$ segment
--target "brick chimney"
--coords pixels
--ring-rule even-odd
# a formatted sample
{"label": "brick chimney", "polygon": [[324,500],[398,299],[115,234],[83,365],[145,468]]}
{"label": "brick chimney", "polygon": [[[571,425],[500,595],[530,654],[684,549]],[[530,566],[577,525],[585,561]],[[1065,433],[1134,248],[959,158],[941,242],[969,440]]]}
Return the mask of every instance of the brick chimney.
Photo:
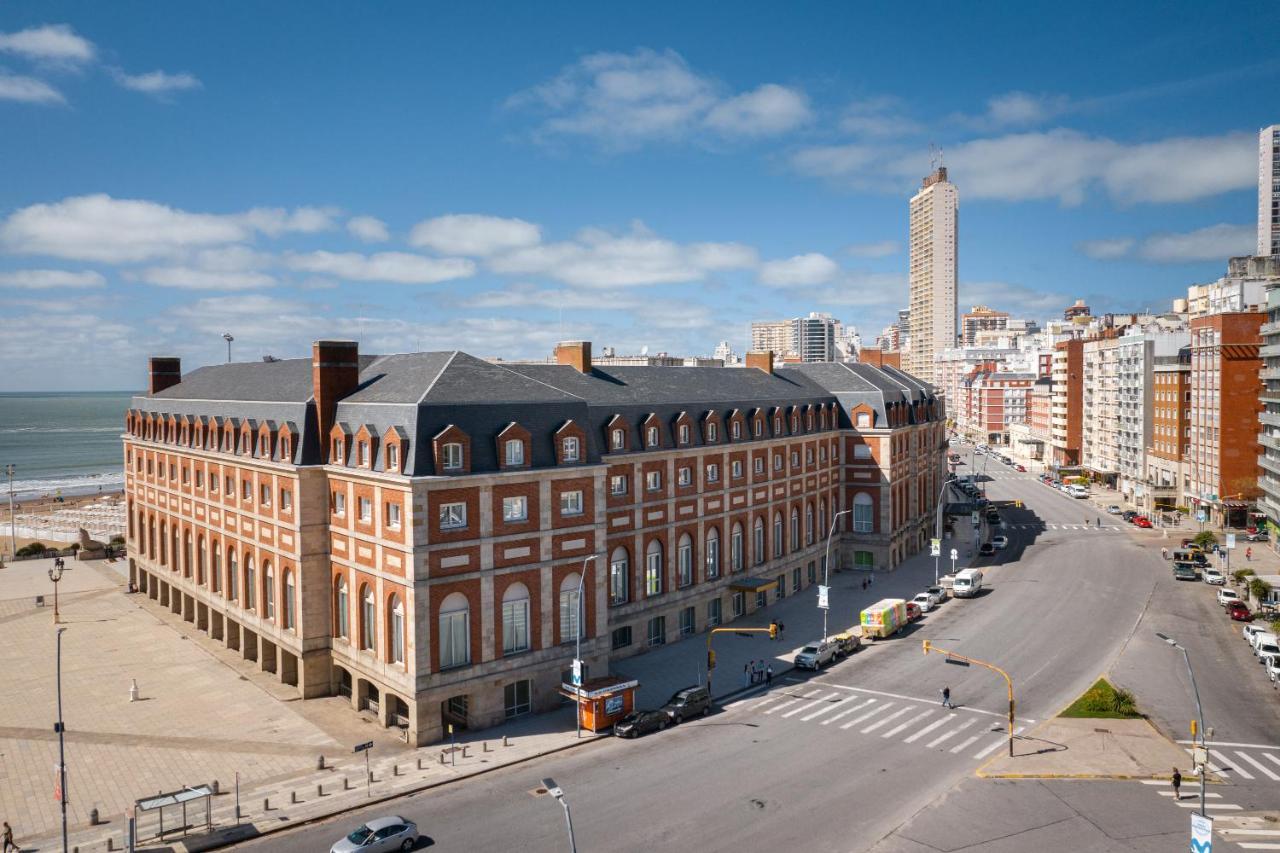
{"label": "brick chimney", "polygon": [[748,368],[755,368],[772,375],[774,363],[774,355],[772,351],[766,351],[762,352],[748,352],[745,357],[745,366]]}
{"label": "brick chimney", "polygon": [[173,357],[151,357],[149,361],[149,374],[148,395],[152,396],[181,382],[181,362],[179,358]]}
{"label": "brick chimney", "polygon": [[321,457],[324,462],[328,463],[330,447],[329,433],[333,426],[338,402],[353,391],[359,383],[359,371],[358,344],[354,341],[316,341],[313,345],[313,392],[315,400]]}
{"label": "brick chimney", "polygon": [[592,373],[591,343],[587,341],[565,341],[557,344],[555,351],[556,364],[571,366],[579,372],[585,374]]}

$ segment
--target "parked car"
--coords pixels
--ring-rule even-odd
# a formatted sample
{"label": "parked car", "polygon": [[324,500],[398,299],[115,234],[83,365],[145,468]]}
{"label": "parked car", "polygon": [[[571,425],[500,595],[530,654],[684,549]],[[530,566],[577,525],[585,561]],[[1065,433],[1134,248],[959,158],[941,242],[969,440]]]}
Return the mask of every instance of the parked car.
{"label": "parked car", "polygon": [[1216,594],[1216,599],[1219,606],[1226,607],[1230,601],[1239,600],[1239,596],[1234,589],[1224,588],[1218,590]]}
{"label": "parked car", "polygon": [[1204,583],[1212,585],[1224,585],[1226,579],[1222,572],[1212,567],[1204,567],[1202,570],[1202,579]]}
{"label": "parked car", "polygon": [[1150,529],[1154,526],[1148,517],[1144,516],[1137,516],[1132,523],[1137,527],[1146,529]]}
{"label": "parked car", "polygon": [[1226,604],[1226,611],[1232,621],[1250,622],[1253,618],[1252,614],[1246,604],[1239,599],[1235,599]]}
{"label": "parked car", "polygon": [[995,548],[991,542],[983,542],[979,549],[979,555],[986,556],[993,555],[995,552]]}
{"label": "parked car", "polygon": [[1122,508],[1118,505],[1112,504],[1107,507],[1107,513],[1113,515],[1118,515],[1122,513]]}
{"label": "parked car", "polygon": [[927,593],[919,593],[910,601],[920,609],[922,613],[927,613],[931,611],[936,607],[936,603],[931,595]]}
{"label": "parked car", "polygon": [[837,634],[830,638],[830,642],[835,646],[835,658],[842,658],[854,653],[861,647],[861,638],[859,633],[855,629]]}
{"label": "parked car", "polygon": [[614,724],[613,731],[616,736],[627,738],[633,738],[656,731],[664,730],[670,723],[670,718],[664,710],[639,710],[631,712]]}
{"label": "parked car", "polygon": [[1264,662],[1265,669],[1269,679],[1273,684],[1277,684],[1277,679],[1280,678],[1280,657],[1276,656],[1268,656]]}
{"label": "parked car", "polygon": [[671,721],[678,724],[683,720],[695,716],[709,714],[711,707],[711,699],[708,687],[696,685],[677,690],[661,709],[666,712]]}
{"label": "parked car", "polygon": [[1268,535],[1266,531],[1254,531],[1256,532],[1246,534],[1246,540],[1250,542],[1266,542],[1268,539]]}
{"label": "parked car", "polygon": [[1130,522],[1140,514],[1134,510],[1125,510],[1121,515],[1122,519],[1127,522]]}
{"label": "parked car", "polygon": [[923,611],[919,605],[914,601],[908,601],[906,604],[906,609],[908,620],[908,622],[913,622],[918,620],[923,617]]}
{"label": "parked car", "polygon": [[819,670],[822,666],[831,663],[834,658],[835,651],[833,645],[825,640],[818,640],[807,644],[794,656],[794,666],[803,669]]}
{"label": "parked car", "polygon": [[992,543],[994,550],[1004,550],[1008,545],[1008,537],[1003,535],[993,536]]}
{"label": "parked car", "polygon": [[1263,625],[1245,625],[1242,629],[1242,635],[1246,642],[1252,644],[1253,637],[1257,634],[1267,632],[1267,627]]}
{"label": "parked car", "polygon": [[419,837],[416,824],[412,821],[399,816],[392,815],[368,821],[331,846],[330,853],[382,853],[382,851],[411,850],[415,845]]}
{"label": "parked car", "polygon": [[1259,662],[1263,662],[1268,655],[1280,656],[1280,644],[1274,635],[1267,635],[1267,637],[1259,640],[1255,647],[1255,655],[1259,658]]}
{"label": "parked car", "polygon": [[926,591],[934,598],[935,605],[939,605],[945,601],[947,597],[947,592],[946,588],[940,585],[927,587]]}
{"label": "parked car", "polygon": [[1027,470],[1025,466],[1021,464],[1016,464],[1015,469],[1019,472],[1026,472]]}

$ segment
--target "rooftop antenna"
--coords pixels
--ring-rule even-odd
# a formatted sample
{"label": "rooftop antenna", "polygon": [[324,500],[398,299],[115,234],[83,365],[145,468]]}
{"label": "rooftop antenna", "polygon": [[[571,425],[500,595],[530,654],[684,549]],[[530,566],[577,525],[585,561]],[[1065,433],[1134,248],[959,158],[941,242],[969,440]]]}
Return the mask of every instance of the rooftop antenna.
{"label": "rooftop antenna", "polygon": [[941,149],[936,146],[932,141],[929,145],[930,157],[930,169],[931,173],[936,172],[942,163],[942,154]]}
{"label": "rooftop antenna", "polygon": [[227,345],[227,363],[230,363],[232,359],[231,354],[231,345],[235,338],[228,332],[224,332],[222,336]]}

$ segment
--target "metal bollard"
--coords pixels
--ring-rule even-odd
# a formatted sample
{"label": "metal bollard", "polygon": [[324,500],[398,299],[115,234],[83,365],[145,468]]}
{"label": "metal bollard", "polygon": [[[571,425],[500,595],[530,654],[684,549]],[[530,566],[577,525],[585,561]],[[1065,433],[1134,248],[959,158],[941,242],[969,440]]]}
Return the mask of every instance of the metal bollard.
{"label": "metal bollard", "polygon": [[350,790],[350,783],[349,778],[344,776],[343,779],[343,791]]}
{"label": "metal bollard", "polygon": [[326,769],[324,756],[320,755],[318,758],[317,767],[318,770],[322,770]]}
{"label": "metal bollard", "polygon": [[374,774],[371,770],[368,774],[367,781],[370,785],[375,781]]}
{"label": "metal bollard", "polygon": [[290,803],[295,805],[298,801],[296,791],[290,791]]}
{"label": "metal bollard", "polygon": [[220,785],[219,781],[215,779],[211,784],[211,789],[212,793],[216,795],[220,793]]}
{"label": "metal bollard", "polygon": [[510,746],[507,735],[503,735],[502,739],[502,743],[504,747]]}
{"label": "metal bollard", "polygon": [[264,797],[263,804],[263,808],[264,812],[270,811],[269,798]]}
{"label": "metal bollard", "polygon": [[465,744],[462,748],[462,757],[465,758],[469,757],[468,752],[469,746]]}
{"label": "metal bollard", "polygon": [[393,764],[393,776],[399,777],[400,773],[398,764]]}
{"label": "metal bollard", "polygon": [[100,822],[99,810],[95,807],[90,810],[89,817],[90,826],[97,826]]}
{"label": "metal bollard", "polygon": [[423,760],[420,756],[417,759],[417,769],[422,771],[423,767]]}
{"label": "metal bollard", "polygon": [[482,741],[482,750],[485,754],[491,751],[487,741]]}
{"label": "metal bollard", "polygon": [[440,756],[440,763],[442,766],[446,764],[446,753],[443,751],[441,751]]}
{"label": "metal bollard", "polygon": [[108,853],[114,850],[114,838],[109,836],[107,839],[107,849]]}

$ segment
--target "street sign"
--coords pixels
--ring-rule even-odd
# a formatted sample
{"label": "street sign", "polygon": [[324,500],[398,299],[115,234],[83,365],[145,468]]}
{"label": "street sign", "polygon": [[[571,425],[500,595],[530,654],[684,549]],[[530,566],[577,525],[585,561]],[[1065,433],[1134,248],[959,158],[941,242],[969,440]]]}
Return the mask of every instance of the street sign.
{"label": "street sign", "polygon": [[1225,547],[1228,549],[1234,549],[1236,546],[1236,533],[1227,533],[1225,539],[1226,537],[1226,543]]}
{"label": "street sign", "polygon": [[973,511],[971,515],[971,520],[974,527],[980,526],[980,519],[978,511]]}
{"label": "street sign", "polygon": [[1202,510],[1196,512],[1196,518],[1198,522],[1203,523],[1207,521],[1207,514]]}
{"label": "street sign", "polygon": [[951,664],[958,665],[966,667],[970,666],[969,661],[964,660],[948,656],[945,660],[946,663]]}
{"label": "street sign", "polygon": [[941,553],[941,540],[934,537],[931,542],[930,556],[938,557]]}
{"label": "street sign", "polygon": [[823,609],[829,609],[829,587],[824,585],[818,585],[818,608]]}
{"label": "street sign", "polygon": [[950,558],[953,562],[958,559],[958,549],[952,548],[950,552]]}
{"label": "street sign", "polygon": [[574,686],[581,686],[582,682],[582,662],[579,658],[572,661],[571,682]]}
{"label": "street sign", "polygon": [[1196,813],[1191,814],[1191,833],[1190,850],[1194,853],[1209,853],[1212,849],[1212,819]]}
{"label": "street sign", "polygon": [[353,749],[353,753],[359,753],[370,749],[374,746],[374,742],[367,742],[357,745]]}
{"label": "street sign", "polygon": [[1208,750],[1203,747],[1197,746],[1192,748],[1192,760],[1198,773],[1202,773],[1208,762]]}

